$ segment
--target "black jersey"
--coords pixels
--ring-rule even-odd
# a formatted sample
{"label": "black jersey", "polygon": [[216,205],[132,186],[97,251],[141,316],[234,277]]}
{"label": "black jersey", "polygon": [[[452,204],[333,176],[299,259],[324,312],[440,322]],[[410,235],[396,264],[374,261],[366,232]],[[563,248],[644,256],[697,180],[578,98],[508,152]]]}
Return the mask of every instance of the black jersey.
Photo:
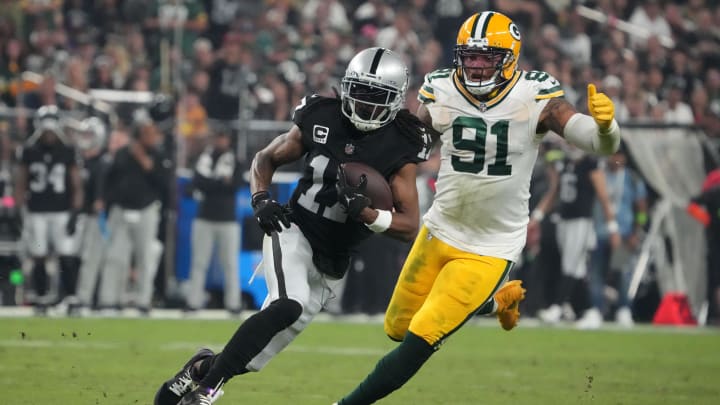
{"label": "black jersey", "polygon": [[336,189],[338,166],[345,162],[362,162],[376,169],[388,180],[405,164],[420,162],[426,158],[428,145],[423,142],[414,142],[409,136],[402,133],[395,123],[391,123],[377,130],[365,133],[360,131],[341,113],[341,100],[314,95],[304,98],[293,114],[293,121],[302,131],[302,141],[306,151],[303,173],[289,203],[293,212],[293,220],[300,228],[315,252],[332,257],[347,255],[353,246],[373,234],[365,225],[348,217],[338,201]]}
{"label": "black jersey", "polygon": [[24,147],[22,151],[21,162],[27,169],[28,174],[27,183],[27,202],[28,210],[32,212],[55,212],[68,211],[71,207],[72,195],[70,175],[71,169],[77,166],[79,159],[74,149],[61,143],[50,146],[38,142],[30,146]]}
{"label": "black jersey", "polygon": [[591,173],[598,168],[598,160],[590,155],[586,155],[579,160],[568,160],[559,163],[559,201],[558,212],[563,219],[586,218],[592,218],[593,207],[596,197],[596,193],[591,178]]}

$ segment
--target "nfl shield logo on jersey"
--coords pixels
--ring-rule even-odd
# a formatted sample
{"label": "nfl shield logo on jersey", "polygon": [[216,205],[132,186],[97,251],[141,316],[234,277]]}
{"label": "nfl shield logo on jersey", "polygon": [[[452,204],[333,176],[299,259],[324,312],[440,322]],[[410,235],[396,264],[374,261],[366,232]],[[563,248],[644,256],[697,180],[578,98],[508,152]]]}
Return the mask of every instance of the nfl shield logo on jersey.
{"label": "nfl shield logo on jersey", "polygon": [[346,143],[344,150],[345,154],[350,155],[351,155],[354,153],[355,149],[355,145],[348,143],[347,145]]}
{"label": "nfl shield logo on jersey", "polygon": [[480,103],[479,108],[480,112],[484,112],[483,113],[487,111],[487,105],[484,103]]}

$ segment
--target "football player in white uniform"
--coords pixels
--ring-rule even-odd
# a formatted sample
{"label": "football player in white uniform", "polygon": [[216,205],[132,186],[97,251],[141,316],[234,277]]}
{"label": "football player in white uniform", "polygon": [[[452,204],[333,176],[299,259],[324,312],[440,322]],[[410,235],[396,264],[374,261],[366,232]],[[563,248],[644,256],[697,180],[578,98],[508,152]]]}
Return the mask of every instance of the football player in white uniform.
{"label": "football player in white uniform", "polygon": [[441,135],[441,159],[436,196],[402,270],[386,313],[385,330],[390,338],[402,343],[379,361],[375,369],[355,390],[337,403],[341,405],[370,404],[386,396],[409,380],[447,337],[457,330],[473,315],[496,313],[503,328],[510,331],[519,319],[518,305],[525,293],[519,280],[505,282],[525,243],[527,226],[530,177],[542,138],[549,130],[562,135],[566,140],[586,151],[601,154],[610,154],[619,147],[620,130],[614,118],[614,105],[606,95],[596,92],[594,85],[588,85],[588,107],[591,115],[581,114],[563,98],[564,92],[559,82],[546,72],[518,70],[518,61],[521,45],[519,28],[505,14],[489,11],[476,14],[467,19],[459,30],[453,68],[440,70],[427,74],[418,96],[421,103],[417,115]]}

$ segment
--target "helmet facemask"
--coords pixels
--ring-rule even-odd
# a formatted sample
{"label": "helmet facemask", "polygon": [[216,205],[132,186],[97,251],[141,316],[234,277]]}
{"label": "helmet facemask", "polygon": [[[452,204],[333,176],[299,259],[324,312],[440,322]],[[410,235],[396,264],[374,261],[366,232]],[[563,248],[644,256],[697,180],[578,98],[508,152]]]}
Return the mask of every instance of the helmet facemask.
{"label": "helmet facemask", "polygon": [[455,55],[454,62],[459,76],[468,91],[474,95],[479,96],[487,96],[497,88],[502,86],[511,79],[514,72],[513,65],[515,61],[515,57],[512,50],[503,48],[460,45],[455,46]]}
{"label": "helmet facemask", "polygon": [[366,80],[346,76],[341,83],[342,112],[353,124],[358,129],[365,132],[377,129],[387,124],[394,119],[404,101],[402,93],[396,89]]}

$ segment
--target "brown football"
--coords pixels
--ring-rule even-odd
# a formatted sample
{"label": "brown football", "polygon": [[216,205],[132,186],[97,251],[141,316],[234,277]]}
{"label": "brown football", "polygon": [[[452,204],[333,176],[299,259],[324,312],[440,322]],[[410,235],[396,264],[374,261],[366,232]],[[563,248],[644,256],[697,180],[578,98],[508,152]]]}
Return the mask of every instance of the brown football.
{"label": "brown football", "polygon": [[393,206],[393,198],[390,186],[381,173],[375,169],[365,164],[358,162],[348,162],[342,164],[349,185],[356,186],[359,184],[361,175],[365,174],[367,178],[367,186],[364,194],[371,199],[373,209],[391,210]]}

